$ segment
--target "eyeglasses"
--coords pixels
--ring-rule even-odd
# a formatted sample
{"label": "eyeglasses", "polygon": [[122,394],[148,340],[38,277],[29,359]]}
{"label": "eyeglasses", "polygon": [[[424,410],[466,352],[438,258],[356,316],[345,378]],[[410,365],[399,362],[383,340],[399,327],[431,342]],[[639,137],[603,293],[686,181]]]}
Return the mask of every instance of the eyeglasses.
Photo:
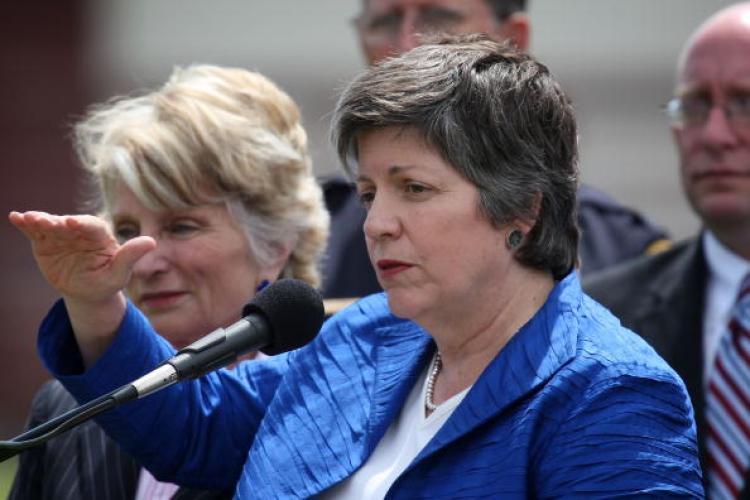
{"label": "eyeglasses", "polygon": [[[414,22],[414,32],[421,34],[450,33],[455,34],[461,32],[462,25],[466,22],[468,15],[460,11],[441,7],[427,7],[419,10]],[[365,38],[372,43],[392,41],[398,37],[404,20],[404,13],[399,11],[390,11],[382,14],[357,18],[355,22]]]}
{"label": "eyeglasses", "polygon": [[706,96],[698,95],[694,96],[676,97],[670,100],[664,108],[665,112],[673,125],[677,127],[698,127],[705,124],[715,106],[719,106],[724,113],[727,120],[733,127],[750,127],[750,93],[736,93],[728,97],[723,104],[716,103]]}

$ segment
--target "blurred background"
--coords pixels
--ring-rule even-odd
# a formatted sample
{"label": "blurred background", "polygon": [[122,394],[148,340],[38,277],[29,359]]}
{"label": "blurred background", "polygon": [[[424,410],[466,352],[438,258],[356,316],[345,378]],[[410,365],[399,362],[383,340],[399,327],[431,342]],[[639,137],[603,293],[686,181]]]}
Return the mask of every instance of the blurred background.
{"label": "blurred background", "polygon": [[[327,140],[328,119],[339,88],[364,67],[352,21],[359,7],[359,0],[294,1],[226,0],[134,0],[120,1],[68,0],[64,2],[3,2],[0,8],[0,122],[0,212],[33,209],[67,213],[79,210],[82,191],[69,140],[70,124],[82,114],[88,104],[161,84],[175,66],[196,62],[238,66],[262,72],[273,79],[301,105],[318,174],[334,173],[338,166]],[[532,52],[551,67],[574,100],[581,126],[581,168],[583,181],[603,189],[623,203],[638,208],[678,239],[694,233],[698,226],[680,192],[676,158],[661,106],[670,98],[676,57],[687,36],[706,16],[733,2],[712,0],[529,0],[532,25]],[[33,393],[48,376],[35,355],[35,336],[38,323],[55,298],[36,269],[26,241],[4,218],[0,219],[0,367],[0,440],[20,434]],[[0,499],[6,482],[0,477]]]}

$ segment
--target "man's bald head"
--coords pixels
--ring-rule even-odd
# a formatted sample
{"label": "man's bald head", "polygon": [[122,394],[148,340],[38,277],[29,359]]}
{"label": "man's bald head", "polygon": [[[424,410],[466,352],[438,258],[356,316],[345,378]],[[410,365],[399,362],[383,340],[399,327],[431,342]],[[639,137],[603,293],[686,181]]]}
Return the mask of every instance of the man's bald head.
{"label": "man's bald head", "polygon": [[740,255],[750,258],[750,2],[742,2],[721,10],[702,24],[686,43],[678,64],[675,98],[670,104],[673,117],[673,133],[680,157],[683,188],[690,203],[705,225],[728,247]]}
{"label": "man's bald head", "polygon": [[682,49],[678,62],[677,71],[677,83],[685,76],[686,64],[692,52],[704,49],[707,45],[709,51],[716,42],[734,43],[741,43],[750,35],[750,2],[741,2],[720,10],[705,21],[695,30]]}

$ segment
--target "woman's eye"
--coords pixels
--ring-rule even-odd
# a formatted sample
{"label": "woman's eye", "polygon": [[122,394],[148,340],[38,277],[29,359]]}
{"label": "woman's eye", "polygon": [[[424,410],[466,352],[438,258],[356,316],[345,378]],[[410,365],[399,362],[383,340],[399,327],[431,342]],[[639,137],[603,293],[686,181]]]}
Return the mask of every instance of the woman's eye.
{"label": "woman's eye", "polygon": [[130,239],[137,237],[139,234],[138,228],[134,226],[130,225],[124,225],[115,227],[114,234],[116,239],[121,243]]}
{"label": "woman's eye", "polygon": [[419,183],[407,183],[405,186],[405,192],[412,194],[416,194],[416,195],[425,193],[431,190],[429,187]]}
{"label": "woman's eye", "polygon": [[375,196],[374,192],[360,192],[358,195],[360,202],[365,208],[369,208],[373,201]]}
{"label": "woman's eye", "polygon": [[174,235],[181,236],[191,235],[200,228],[195,223],[181,222],[177,222],[172,224],[168,228],[169,233]]}

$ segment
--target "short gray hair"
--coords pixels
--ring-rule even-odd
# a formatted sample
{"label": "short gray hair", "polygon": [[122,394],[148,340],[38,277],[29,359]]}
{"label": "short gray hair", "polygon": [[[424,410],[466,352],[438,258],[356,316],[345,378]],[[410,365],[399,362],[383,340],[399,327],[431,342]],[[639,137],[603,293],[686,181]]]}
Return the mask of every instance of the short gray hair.
{"label": "short gray hair", "polygon": [[224,202],[247,236],[251,251],[262,267],[276,261],[282,246],[292,250],[281,276],[302,279],[313,285],[319,285],[318,265],[328,236],[329,217],[323,203],[322,192],[313,175],[305,133],[298,108],[290,97],[262,75],[240,69],[195,64],[185,69],[177,68],[160,89],[136,97],[118,97],[90,109],[87,115],[74,129],[78,157],[83,168],[94,178],[97,209],[104,217],[109,218],[117,184],[121,180],[147,208],[154,210],[185,208],[205,203]]}
{"label": "short gray hair", "polygon": [[557,280],[566,275],[577,263],[578,230],[575,211],[577,183],[577,127],[570,101],[544,65],[507,44],[495,42],[485,35],[465,35],[444,38],[416,48],[396,58],[388,59],[364,72],[346,88],[339,100],[332,124],[332,136],[342,163],[351,177],[356,176],[357,142],[363,132],[389,126],[416,127],[432,147],[463,176],[477,187],[480,197],[480,210],[498,228],[519,219],[536,222],[515,255],[524,265],[551,272]]}

